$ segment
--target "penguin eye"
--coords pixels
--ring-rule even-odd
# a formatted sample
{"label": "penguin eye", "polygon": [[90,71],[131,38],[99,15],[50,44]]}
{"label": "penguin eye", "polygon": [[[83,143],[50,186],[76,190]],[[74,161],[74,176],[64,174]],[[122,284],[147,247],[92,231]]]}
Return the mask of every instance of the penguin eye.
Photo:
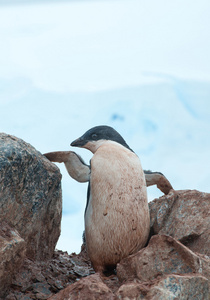
{"label": "penguin eye", "polygon": [[91,137],[92,137],[93,140],[96,140],[97,138],[97,134],[93,133]]}

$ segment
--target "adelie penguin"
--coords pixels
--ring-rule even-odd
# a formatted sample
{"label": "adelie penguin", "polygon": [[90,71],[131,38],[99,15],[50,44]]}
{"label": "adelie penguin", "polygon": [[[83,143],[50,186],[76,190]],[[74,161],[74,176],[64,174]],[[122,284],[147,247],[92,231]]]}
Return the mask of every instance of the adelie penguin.
{"label": "adelie penguin", "polygon": [[172,187],[165,177],[159,172],[154,173],[149,171],[143,172],[138,156],[133,152],[119,133],[109,126],[96,126],[71,143],[71,146],[86,148],[92,152],[93,156],[90,162],[90,166],[86,165],[79,155],[71,151],[61,151],[44,154],[49,160],[59,162],[64,162],[70,176],[80,182],[84,182],[89,181],[86,210],[85,211],[85,234],[87,251],[95,271],[102,273],[107,270],[115,268],[116,264],[122,259],[144,247],[148,239],[150,228],[150,221],[145,176],[148,177],[148,185],[157,184],[161,181],[163,187],[169,191]]}

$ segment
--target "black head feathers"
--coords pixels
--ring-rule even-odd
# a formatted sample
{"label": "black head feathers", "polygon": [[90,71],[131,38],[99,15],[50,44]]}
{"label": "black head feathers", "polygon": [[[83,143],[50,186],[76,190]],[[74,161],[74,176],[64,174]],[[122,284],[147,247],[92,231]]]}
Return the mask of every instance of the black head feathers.
{"label": "black head feathers", "polygon": [[132,151],[123,138],[116,130],[109,126],[103,125],[99,126],[97,126],[90,129],[82,135],[82,136],[71,143],[71,146],[75,146],[80,147],[84,146],[86,143],[101,140],[109,140],[114,141],[122,145]]}

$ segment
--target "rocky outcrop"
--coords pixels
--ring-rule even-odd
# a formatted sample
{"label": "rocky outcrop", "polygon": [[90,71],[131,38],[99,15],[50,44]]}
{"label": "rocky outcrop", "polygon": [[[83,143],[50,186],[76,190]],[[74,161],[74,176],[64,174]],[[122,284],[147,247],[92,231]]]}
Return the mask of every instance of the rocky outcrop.
{"label": "rocky outcrop", "polygon": [[20,268],[23,262],[26,250],[26,246],[25,241],[21,238],[19,234],[15,229],[10,227],[6,222],[1,222],[0,225],[0,288],[1,286],[0,293],[0,297],[1,295],[1,288],[2,290],[7,288],[11,282],[15,271],[17,272]]}
{"label": "rocky outcrop", "polygon": [[20,267],[25,257],[36,260],[50,259],[54,253],[55,246],[60,234],[61,214],[62,210],[61,187],[61,175],[59,169],[48,161],[43,155],[34,149],[31,145],[16,137],[1,133],[0,138],[0,219],[1,226],[0,239],[0,283],[1,281],[0,295],[2,295],[11,281],[14,274]]}
{"label": "rocky outcrop", "polygon": [[209,294],[208,281],[206,278],[199,275],[195,275],[171,275],[165,276],[154,286],[150,290],[147,294],[146,300],[147,299],[155,300],[158,299],[166,300],[171,299],[180,299],[185,300],[189,299],[193,300],[204,299],[209,299]]}
{"label": "rocky outcrop", "polygon": [[43,155],[34,149],[31,145],[26,143],[22,140],[6,134],[0,134],[0,164],[1,168],[0,179],[1,184],[0,195],[0,221],[6,221],[11,227],[15,228],[26,243],[26,256],[32,259],[42,259],[51,257],[60,234],[60,228],[62,207],[61,192],[61,175],[59,169],[48,161]]}
{"label": "rocky outcrop", "polygon": [[163,235],[154,235],[151,239],[147,247],[141,250],[135,254],[131,255],[120,262],[117,267],[117,273],[118,277],[121,282],[133,280],[136,278],[140,280],[141,282],[145,282],[153,280],[159,276],[162,276],[168,274],[177,274],[199,273],[200,275],[207,276],[207,278],[210,273],[210,261],[202,256],[198,256],[182,244],[173,238],[169,236]]}
{"label": "rocky outcrop", "polygon": [[198,275],[189,274],[189,275],[172,275],[166,275],[144,285],[140,283],[136,282],[129,282],[122,285],[119,289],[116,294],[116,299],[137,300],[141,299],[150,300],[165,300],[174,299],[188,300],[209,299],[208,281],[205,277]]}
{"label": "rocky outcrop", "polygon": [[114,300],[114,295],[111,290],[108,287],[102,280],[99,274],[95,274],[88,277],[84,278],[77,282],[71,285],[70,285],[65,289],[60,292],[56,295],[50,298],[50,300],[62,300],[66,299],[77,300],[94,299],[102,300]]}
{"label": "rocky outcrop", "polygon": [[150,299],[158,300],[179,299],[183,300],[187,299],[204,300],[209,299],[210,262],[208,255],[210,255],[209,232],[210,221],[209,216],[210,194],[193,191],[172,191],[166,195],[149,203],[151,222],[151,235],[147,246],[136,253],[124,259],[118,264],[115,272],[102,276],[94,273],[84,245],[80,254],[76,255],[54,250],[60,231],[61,205],[60,173],[57,167],[51,163],[31,146],[23,141],[1,133],[0,138],[0,223],[0,299],[11,300],[49,299],[54,300],[75,299],[117,299],[121,300]]}
{"label": "rocky outcrop", "polygon": [[3,299],[9,300],[24,299],[25,296],[27,300],[34,299],[47,299],[62,290],[76,282],[80,279],[88,276],[94,273],[92,268],[90,262],[84,254],[84,252],[79,255],[74,254],[68,255],[67,252],[58,251],[56,250],[52,258],[48,260],[40,261],[33,261],[29,259],[25,259],[19,272],[15,274],[12,281],[12,285]]}
{"label": "rocky outcrop", "polygon": [[155,200],[149,203],[151,223],[151,229],[154,234],[164,234],[172,236],[181,242],[193,251],[201,253],[210,256],[210,238],[209,240],[210,232],[210,194],[201,192],[194,190],[187,190],[183,191],[173,191],[168,195]]}

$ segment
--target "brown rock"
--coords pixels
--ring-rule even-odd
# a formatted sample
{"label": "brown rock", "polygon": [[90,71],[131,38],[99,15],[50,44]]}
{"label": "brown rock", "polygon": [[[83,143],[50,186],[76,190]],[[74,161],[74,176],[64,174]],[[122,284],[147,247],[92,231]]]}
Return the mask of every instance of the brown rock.
{"label": "brown rock", "polygon": [[49,298],[51,300],[85,300],[110,300],[114,299],[114,296],[112,292],[108,287],[108,286],[104,284],[99,275],[100,274],[94,274],[82,279],[75,283],[66,287],[66,288],[55,295]]}
{"label": "brown rock", "polygon": [[133,300],[138,300],[145,299],[145,297],[150,289],[146,287],[141,284],[136,282],[128,282],[130,283],[123,284],[118,290],[116,294],[116,299],[124,300],[124,299],[128,300],[132,299]]}
{"label": "brown rock", "polygon": [[0,135],[0,164],[1,168],[0,179],[0,221],[6,221],[9,225],[17,230],[26,243],[26,255],[32,259],[43,259],[51,257],[60,234],[61,212],[62,208],[61,189],[61,175],[59,169],[31,146],[19,138],[2,133]]}
{"label": "brown rock", "polygon": [[160,300],[170,300],[174,299],[184,300],[188,299],[193,300],[209,300],[209,294],[208,281],[205,277],[198,275],[194,275],[189,274],[184,276],[176,275],[171,275],[165,276],[154,286],[150,290],[147,294],[145,298],[141,298],[139,299]]}
{"label": "brown rock", "polygon": [[139,300],[143,299],[148,300],[166,300],[179,299],[184,300],[188,299],[201,300],[208,300],[209,293],[208,280],[204,277],[198,274],[190,274],[186,275],[167,275],[160,278],[144,285],[138,282],[130,282],[122,285],[119,289],[116,294],[117,299],[124,300]]}
{"label": "brown rock", "polygon": [[210,194],[201,192],[194,190],[187,190],[183,191],[171,191],[168,196],[164,196],[149,203],[151,222],[151,231],[155,234],[166,234],[171,236],[180,241],[195,252],[198,252],[210,256],[210,241],[209,237],[210,233]]}
{"label": "brown rock", "polygon": [[0,297],[5,295],[6,290],[9,285],[11,284],[14,274],[18,271],[23,261],[26,249],[26,245],[24,240],[22,239],[17,231],[9,226],[6,222],[1,222],[0,225]]}
{"label": "brown rock", "polygon": [[15,299],[24,299],[24,296],[30,297],[32,299],[48,299],[52,295],[57,293],[64,288],[78,280],[82,277],[84,277],[94,272],[91,266],[90,261],[87,261],[83,254],[75,255],[77,254],[67,255],[69,253],[58,250],[56,250],[52,258],[48,260],[40,261],[33,261],[29,259],[25,258],[22,266],[19,272],[15,275],[11,285],[9,289],[10,292],[6,298],[6,300]]}
{"label": "brown rock", "polygon": [[117,272],[118,278],[122,281],[132,280],[135,278],[137,278],[143,282],[149,281],[154,279],[165,274],[177,274],[198,273],[204,276],[209,276],[210,272],[210,260],[204,258],[195,254],[190,250],[179,242],[169,236],[161,235],[157,235],[152,237],[150,241],[148,246],[135,254],[128,257],[122,260],[117,266]]}

